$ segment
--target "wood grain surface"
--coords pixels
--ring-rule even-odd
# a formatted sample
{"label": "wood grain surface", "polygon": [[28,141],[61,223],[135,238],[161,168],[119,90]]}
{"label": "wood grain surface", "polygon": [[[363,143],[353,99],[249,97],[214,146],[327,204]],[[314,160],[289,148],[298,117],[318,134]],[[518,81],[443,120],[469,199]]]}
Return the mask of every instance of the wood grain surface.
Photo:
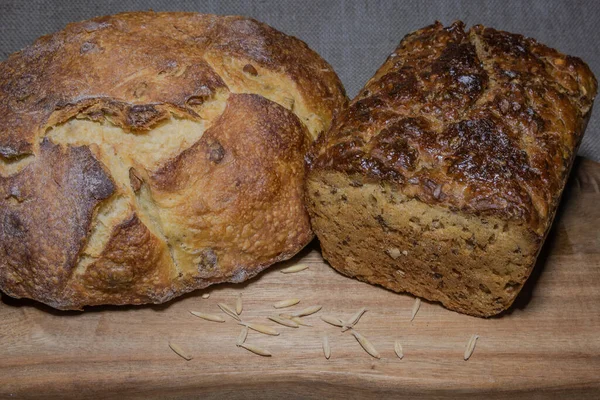
{"label": "wood grain surface", "polygon": [[[292,260],[278,265],[245,284],[218,286],[188,295],[164,305],[139,307],[97,307],[84,312],[60,312],[27,300],[16,300],[3,296],[0,309],[0,398],[66,399],[71,398],[167,398],[171,399],[214,398],[242,399],[311,398],[475,398],[547,399],[551,398],[596,399],[600,397],[600,165],[580,158],[574,169],[558,215],[533,274],[511,310],[503,316],[486,320],[455,313],[424,301],[414,321],[409,322],[414,299],[411,295],[400,295],[344,277],[323,263],[316,241]],[[262,358],[234,345],[241,327],[228,317],[225,323],[208,322],[189,314],[190,310],[220,314],[217,303],[224,302],[233,307],[239,292],[243,292],[243,320],[271,325],[282,333],[275,337],[250,331],[246,342],[268,349],[274,356]],[[320,303],[324,310],[304,319],[314,327],[284,328],[265,319],[276,311],[271,304],[293,296],[303,300],[289,311]],[[355,328],[370,340],[382,356],[379,360],[368,355],[351,334],[320,321],[319,315],[328,314],[346,318],[363,306],[369,308]],[[464,349],[472,333],[481,335],[470,361],[463,361]],[[179,357],[167,346],[171,340],[195,357],[189,362]],[[300,263],[310,264],[310,269],[294,274],[281,274],[280,269]],[[326,361],[322,348],[322,334],[328,334],[332,357]],[[401,361],[394,353],[394,340],[401,340],[405,356]],[[201,299],[202,293],[210,293],[210,299]]]}

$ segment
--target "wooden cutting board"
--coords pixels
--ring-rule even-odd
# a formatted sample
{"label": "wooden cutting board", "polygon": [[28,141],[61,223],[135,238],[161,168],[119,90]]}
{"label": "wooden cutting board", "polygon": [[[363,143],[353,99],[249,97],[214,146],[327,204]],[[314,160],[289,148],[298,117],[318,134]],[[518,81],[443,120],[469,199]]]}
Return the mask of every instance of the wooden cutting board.
{"label": "wooden cutting board", "polygon": [[[278,265],[243,285],[224,285],[190,294],[165,305],[140,307],[101,307],[82,312],[59,312],[33,302],[4,297],[0,303],[0,398],[166,398],[173,399],[196,398],[364,398],[465,398],[472,397],[545,399],[549,398],[598,399],[600,393],[600,164],[578,159],[556,221],[534,272],[513,308],[504,316],[485,320],[448,311],[437,304],[423,303],[414,321],[409,320],[415,299],[409,295],[400,295],[344,277],[324,264],[316,241],[291,261]],[[278,336],[267,336],[251,331],[246,342],[268,349],[274,356],[262,358],[234,345],[241,327],[228,317],[225,323],[206,322],[189,314],[188,309],[218,314],[217,302],[233,305],[239,292],[243,292],[243,319],[272,325],[282,333]],[[324,311],[304,319],[314,327],[285,328],[264,319],[274,313],[273,302],[292,297],[303,299],[297,307],[321,304]],[[382,356],[379,360],[366,354],[351,334],[322,322],[318,315],[329,314],[347,317],[363,306],[369,309],[355,328],[370,340]],[[471,360],[463,361],[463,354],[470,335],[481,335]],[[192,361],[185,361],[167,347],[170,340],[194,355]],[[280,273],[281,268],[300,263],[311,265],[307,271],[287,275]],[[331,346],[331,359],[325,360],[322,349],[322,336],[327,333]],[[401,361],[394,353],[394,340],[401,340],[406,355]],[[201,299],[202,293],[210,293],[210,299]]]}

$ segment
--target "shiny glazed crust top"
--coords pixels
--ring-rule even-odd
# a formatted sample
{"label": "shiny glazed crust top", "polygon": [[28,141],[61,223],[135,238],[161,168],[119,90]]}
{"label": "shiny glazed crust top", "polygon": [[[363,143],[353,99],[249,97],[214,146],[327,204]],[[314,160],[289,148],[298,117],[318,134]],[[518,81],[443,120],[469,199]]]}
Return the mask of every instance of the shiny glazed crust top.
{"label": "shiny glazed crust top", "polygon": [[438,23],[407,35],[327,134],[321,137],[311,160],[313,172],[333,170],[396,183],[405,195],[432,204],[479,215],[492,215],[507,220],[520,221],[541,237],[549,225],[586,124],[597,89],[597,81],[587,65],[578,58],[564,55],[529,38],[477,25],[466,31],[462,21],[445,27]]}

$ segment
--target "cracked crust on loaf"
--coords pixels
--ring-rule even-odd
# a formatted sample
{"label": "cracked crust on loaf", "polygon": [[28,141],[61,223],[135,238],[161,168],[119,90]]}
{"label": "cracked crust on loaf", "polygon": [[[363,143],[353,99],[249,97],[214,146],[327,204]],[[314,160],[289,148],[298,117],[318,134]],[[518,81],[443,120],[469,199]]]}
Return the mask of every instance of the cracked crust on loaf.
{"label": "cracked crust on loaf", "polygon": [[103,17],[68,25],[63,31],[44,37],[0,64],[0,290],[12,296],[36,299],[58,309],[80,309],[86,305],[162,303],[178,295],[219,282],[243,282],[275,262],[290,258],[313,238],[304,204],[305,154],[311,142],[330,125],[332,118],[347,103],[343,87],[331,67],[304,43],[252,19],[188,13],[135,12]]}

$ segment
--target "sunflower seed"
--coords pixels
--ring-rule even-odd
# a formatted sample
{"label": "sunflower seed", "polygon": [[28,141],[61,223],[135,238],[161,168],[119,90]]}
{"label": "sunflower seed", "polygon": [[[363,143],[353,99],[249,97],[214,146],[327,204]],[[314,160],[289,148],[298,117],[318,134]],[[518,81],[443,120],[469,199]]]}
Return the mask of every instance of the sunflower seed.
{"label": "sunflower seed", "polygon": [[280,270],[280,272],[286,274],[290,273],[294,273],[302,271],[308,268],[308,265],[297,265],[293,266]]}
{"label": "sunflower seed", "polygon": [[275,316],[269,316],[268,319],[272,321],[285,326],[294,328],[298,328],[299,324],[294,321],[290,319],[287,319]]}
{"label": "sunflower seed", "polygon": [[324,315],[320,317],[323,321],[334,326],[341,327],[345,326],[344,325],[344,323],[339,319],[335,317],[327,315]]}
{"label": "sunflower seed", "polygon": [[464,359],[465,361],[469,360],[469,359],[473,353],[476,345],[477,339],[478,341],[479,336],[475,334],[473,334],[470,338],[466,346],[466,348],[464,354]]}
{"label": "sunflower seed", "polygon": [[236,301],[236,314],[239,315],[241,314],[243,310],[242,293],[239,293],[238,297]]}
{"label": "sunflower seed", "polygon": [[307,316],[315,313],[321,310],[322,306],[318,305],[315,306],[312,306],[304,309],[292,314],[291,313],[292,317],[298,317]]}
{"label": "sunflower seed", "polygon": [[244,343],[239,346],[259,355],[267,357],[271,357],[272,356],[270,352],[266,350],[256,346],[249,344]]}
{"label": "sunflower seed", "polygon": [[360,319],[362,315],[368,310],[364,307],[351,316],[349,320],[343,323],[343,327],[342,332],[344,332],[352,327],[357,324]]}
{"label": "sunflower seed", "polygon": [[292,298],[293,299],[288,299],[277,302],[273,304],[273,307],[278,309],[290,307],[299,303],[300,301],[300,299]]}
{"label": "sunflower seed", "polygon": [[380,358],[380,355],[371,343],[362,335],[356,331],[352,329],[352,333],[357,340],[366,352],[372,356],[378,359]]}
{"label": "sunflower seed", "polygon": [[174,343],[169,342],[169,347],[178,355],[188,361],[194,358],[185,351],[178,345]]}
{"label": "sunflower seed", "polygon": [[206,293],[202,294],[201,298],[203,299],[207,299],[211,296],[210,295],[209,293]]}
{"label": "sunflower seed", "polygon": [[303,326],[312,327],[312,325],[304,322],[301,317],[293,317],[289,319],[299,325]]}
{"label": "sunflower seed", "polygon": [[401,344],[399,340],[396,340],[395,343],[394,348],[395,352],[398,357],[398,358],[403,359],[404,356],[403,351]]}
{"label": "sunflower seed", "polygon": [[241,322],[238,324],[247,326],[248,328],[253,330],[267,335],[278,336],[280,333],[276,330],[268,326],[259,324]]}
{"label": "sunflower seed", "polygon": [[416,298],[414,305],[412,310],[411,317],[410,321],[413,321],[416,315],[419,310],[421,304],[421,300],[420,298]]}
{"label": "sunflower seed", "polygon": [[331,355],[331,351],[329,343],[328,337],[329,336],[325,335],[323,337],[323,351],[326,359],[329,359]]}
{"label": "sunflower seed", "polygon": [[190,311],[191,314],[195,316],[209,321],[218,322],[225,322],[225,319],[218,315],[211,314],[194,311]]}
{"label": "sunflower seed", "polygon": [[236,345],[239,347],[240,346],[244,343],[246,339],[248,334],[248,330],[247,326],[243,326],[238,337]]}
{"label": "sunflower seed", "polygon": [[221,303],[217,303],[218,307],[226,314],[238,321],[241,321],[239,317],[230,307],[225,304]]}

